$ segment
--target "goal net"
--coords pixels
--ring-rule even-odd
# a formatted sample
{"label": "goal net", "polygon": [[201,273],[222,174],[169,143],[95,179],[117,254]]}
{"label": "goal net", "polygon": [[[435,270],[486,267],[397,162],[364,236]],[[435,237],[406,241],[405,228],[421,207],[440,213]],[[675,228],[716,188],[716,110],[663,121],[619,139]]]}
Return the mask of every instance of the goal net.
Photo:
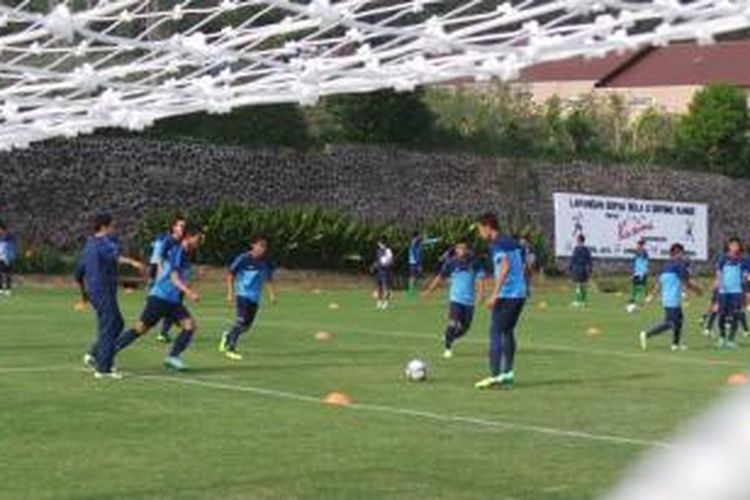
{"label": "goal net", "polygon": [[238,106],[290,102],[312,104],[322,95],[371,91],[386,88],[407,92],[421,85],[460,79],[512,79],[529,64],[579,55],[598,57],[610,52],[689,39],[708,44],[715,35],[742,29],[750,25],[750,0],[531,0],[510,2],[479,0],[79,0],[13,0],[0,3],[0,148],[23,147],[36,140],[59,136],[73,137],[105,126],[141,130],[160,118],[200,111],[223,114]]}

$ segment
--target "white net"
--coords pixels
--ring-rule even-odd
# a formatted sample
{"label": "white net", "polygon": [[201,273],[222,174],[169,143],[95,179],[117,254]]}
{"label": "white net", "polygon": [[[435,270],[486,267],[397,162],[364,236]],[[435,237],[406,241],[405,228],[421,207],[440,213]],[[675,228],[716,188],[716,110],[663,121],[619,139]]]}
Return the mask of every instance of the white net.
{"label": "white net", "polygon": [[33,141],[56,136],[73,136],[103,127],[122,127],[138,131],[160,118],[199,111],[222,113],[238,106],[285,102],[314,103],[320,96],[338,93],[365,92],[387,87],[406,92],[420,85],[462,78],[514,78],[520,69],[533,63],[576,55],[599,56],[607,52],[690,39],[709,43],[715,35],[747,27],[750,22],[750,0],[531,0],[515,2],[476,0],[222,0],[218,1],[130,0],[78,0],[60,3],[53,0],[23,0],[0,3],[0,148],[23,147]]}

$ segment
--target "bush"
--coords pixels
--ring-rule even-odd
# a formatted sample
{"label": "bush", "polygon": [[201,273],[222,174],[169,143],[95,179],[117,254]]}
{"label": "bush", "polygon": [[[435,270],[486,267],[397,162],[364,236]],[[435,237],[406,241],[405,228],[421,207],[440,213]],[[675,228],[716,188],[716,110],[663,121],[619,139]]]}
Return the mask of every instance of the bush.
{"label": "bush", "polygon": [[743,90],[735,86],[727,84],[715,84],[698,91],[690,104],[689,113],[678,123],[677,136],[677,150],[681,159],[690,166],[707,169],[714,172],[736,175],[750,175],[748,160],[748,143],[747,134],[749,125],[747,96]]}
{"label": "bush", "polygon": [[[190,220],[204,226],[206,239],[199,252],[198,261],[209,264],[225,266],[239,253],[245,250],[250,235],[257,233],[265,235],[269,240],[274,259],[286,268],[319,269],[358,271],[366,271],[373,260],[377,240],[382,236],[386,237],[397,256],[397,271],[401,272],[406,270],[406,251],[411,233],[410,228],[386,224],[365,222],[348,215],[318,208],[296,207],[281,209],[264,209],[236,203],[222,203],[210,208],[194,210],[186,214]],[[472,217],[443,217],[425,224],[421,229],[427,236],[440,238],[440,242],[425,248],[425,268],[435,268],[439,257],[454,241],[465,240],[482,250],[483,244],[476,239]],[[148,254],[151,240],[168,226],[173,211],[166,210],[148,217],[137,232],[136,241],[143,254]],[[521,224],[515,225],[507,222],[502,226],[529,235],[541,258],[548,259],[541,232]]]}
{"label": "bush", "polygon": [[47,246],[40,246],[33,248],[22,248],[14,265],[14,271],[23,274],[39,274],[52,275],[69,274],[73,272],[75,262],[75,258],[71,256]]}

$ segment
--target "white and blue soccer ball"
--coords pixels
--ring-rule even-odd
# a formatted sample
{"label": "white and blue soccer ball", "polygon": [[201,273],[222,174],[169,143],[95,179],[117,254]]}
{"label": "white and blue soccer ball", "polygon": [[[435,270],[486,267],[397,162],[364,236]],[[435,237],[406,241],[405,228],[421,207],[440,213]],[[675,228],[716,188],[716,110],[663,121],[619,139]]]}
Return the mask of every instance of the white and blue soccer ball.
{"label": "white and blue soccer ball", "polygon": [[405,374],[408,380],[413,381],[423,381],[427,379],[428,369],[427,364],[423,361],[419,359],[413,359],[409,361],[405,368]]}

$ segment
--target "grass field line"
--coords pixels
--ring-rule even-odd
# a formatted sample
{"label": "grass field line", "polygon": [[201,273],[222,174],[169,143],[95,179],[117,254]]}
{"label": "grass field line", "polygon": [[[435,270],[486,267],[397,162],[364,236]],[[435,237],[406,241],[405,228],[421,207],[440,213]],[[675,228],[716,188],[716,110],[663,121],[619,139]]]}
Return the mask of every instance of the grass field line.
{"label": "grass field line", "polygon": [[[604,442],[613,444],[671,449],[675,447],[667,442],[606,434],[602,434],[520,423],[510,421],[439,413],[421,410],[363,403],[351,403],[341,409],[411,417],[442,422],[467,424],[492,429],[513,430],[573,439]],[[267,397],[321,405],[328,405],[320,397],[253,386],[216,382],[191,377],[151,375],[139,375],[126,372],[127,378],[147,380],[259,395]],[[78,373],[89,372],[86,368],[60,365],[58,366],[36,366],[0,367],[0,373],[39,373],[62,372]],[[123,383],[102,381],[102,383]]]}
{"label": "grass field line", "polygon": [[[601,434],[543,426],[524,424],[516,422],[438,413],[434,412],[389,406],[361,403],[351,403],[341,409],[412,417],[442,422],[469,424],[486,428],[521,431],[573,439],[604,442],[613,444],[674,449],[673,445],[665,442],[605,434]],[[249,393],[269,397],[323,405],[327,404],[321,398],[297,393],[244,385],[215,382],[194,378],[151,375],[141,375],[136,378],[236,392]]]}

